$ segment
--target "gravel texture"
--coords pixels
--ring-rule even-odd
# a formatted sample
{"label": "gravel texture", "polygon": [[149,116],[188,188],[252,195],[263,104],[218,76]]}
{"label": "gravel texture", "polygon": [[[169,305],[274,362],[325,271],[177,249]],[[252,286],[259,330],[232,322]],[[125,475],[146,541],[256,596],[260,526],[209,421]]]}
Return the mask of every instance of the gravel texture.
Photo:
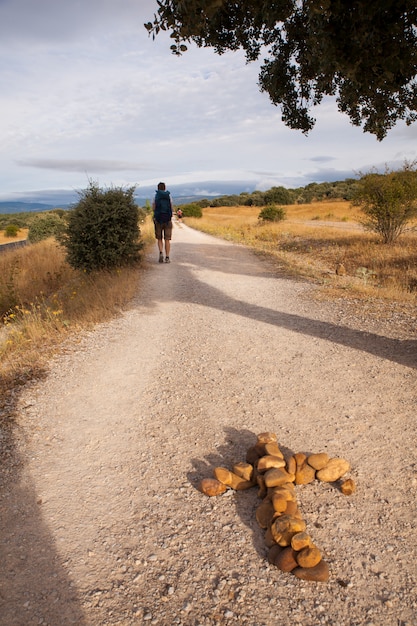
{"label": "gravel texture", "polygon": [[[147,264],[144,281],[131,308],[120,317],[68,342],[50,365],[45,379],[26,386],[18,400],[16,462],[1,490],[2,533],[0,613],[1,626],[197,625],[300,626],[413,626],[417,624],[416,439],[417,345],[414,320],[395,324],[387,318],[355,315],[351,304],[318,302],[314,285],[287,278],[278,267],[243,248],[176,225],[170,264],[158,264],[156,247]],[[310,533],[330,565],[329,583],[304,582],[268,564],[263,532],[254,518],[259,501],[256,489],[209,498],[197,490],[200,479],[212,476],[213,467],[245,460],[246,452],[261,431],[276,432],[283,452],[323,452],[348,459],[358,492],[345,497],[335,485],[317,482],[297,488],[299,505]]]}

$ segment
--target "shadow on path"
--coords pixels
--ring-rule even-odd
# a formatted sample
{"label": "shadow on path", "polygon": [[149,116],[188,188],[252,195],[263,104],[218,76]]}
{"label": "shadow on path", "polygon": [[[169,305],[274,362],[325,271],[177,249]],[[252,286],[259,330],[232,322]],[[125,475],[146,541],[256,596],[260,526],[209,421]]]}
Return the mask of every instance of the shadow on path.
{"label": "shadow on path", "polygon": [[42,517],[42,504],[37,495],[32,481],[24,470],[24,460],[20,457],[16,443],[16,406],[18,398],[18,393],[8,398],[3,396],[0,409],[0,442],[1,446],[0,469],[0,626],[29,626],[43,624],[66,626],[72,625],[83,626],[85,622],[76,590],[64,569],[53,538]]}
{"label": "shadow on path", "polygon": [[239,254],[242,249],[238,246],[224,245],[220,243],[203,246],[195,244],[181,243],[177,255],[181,259],[170,267],[178,272],[171,284],[166,283],[161,289],[151,305],[155,305],[157,301],[177,301],[191,303],[243,316],[259,322],[283,328],[294,332],[328,341],[412,368],[417,368],[417,340],[401,340],[388,337],[282,311],[251,303],[232,297],[220,289],[205,282],[198,277],[199,270],[209,269],[229,274],[232,283],[234,275],[244,275],[277,279],[277,270],[273,271],[268,263],[263,264],[256,261],[246,249],[244,254]]}

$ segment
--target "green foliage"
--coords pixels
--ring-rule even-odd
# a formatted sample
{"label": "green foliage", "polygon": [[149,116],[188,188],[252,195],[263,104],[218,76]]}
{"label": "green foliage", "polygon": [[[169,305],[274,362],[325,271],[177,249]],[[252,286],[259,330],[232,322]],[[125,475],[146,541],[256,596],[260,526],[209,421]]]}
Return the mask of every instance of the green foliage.
{"label": "green foliage", "polygon": [[281,107],[282,120],[289,127],[307,133],[313,128],[315,121],[310,112],[326,95],[336,96],[339,110],[348,115],[352,123],[375,135],[380,141],[400,118],[410,124],[417,119],[417,89],[416,80],[417,6],[415,0],[357,0],[351,3],[340,0],[312,0],[301,2],[294,0],[275,0],[271,2],[254,0],[191,0],[158,0],[158,8],[153,21],[144,25],[153,38],[162,30],[171,32],[173,54],[181,55],[187,48],[186,43],[193,40],[199,47],[212,47],[219,55],[228,50],[244,49],[248,61],[254,61],[262,54],[264,59],[259,78],[260,89],[268,93],[272,103]]}
{"label": "green foliage", "polygon": [[18,225],[14,224],[8,224],[5,229],[5,236],[9,238],[10,237],[11,238],[16,237],[20,229]]}
{"label": "green foliage", "polygon": [[203,214],[201,206],[200,207],[198,203],[191,203],[193,204],[189,204],[181,205],[181,209],[183,213],[183,217],[192,217],[201,218]]}
{"label": "green foliage", "polygon": [[284,220],[286,217],[286,213],[284,208],[273,205],[269,205],[264,207],[259,214],[258,219],[264,222],[278,222]]}
{"label": "green foliage", "polygon": [[356,205],[360,206],[366,217],[363,223],[365,227],[381,236],[384,243],[391,244],[403,233],[410,221],[417,216],[417,173],[415,164],[410,165],[406,163],[402,169],[397,171],[388,171],[384,174],[373,172],[366,174],[360,179],[354,201]]}
{"label": "green foliage", "polygon": [[69,213],[67,227],[61,242],[66,249],[68,261],[72,267],[90,272],[95,270],[110,269],[133,263],[138,260],[141,247],[138,208],[134,200],[134,187],[128,189],[114,188],[103,190],[95,183],[90,181],[89,187],[83,191],[79,192],[80,200]]}
{"label": "green foliage", "polygon": [[58,215],[54,213],[42,213],[37,215],[31,220],[29,225],[28,240],[32,243],[38,242],[53,236],[58,238],[64,231],[66,227],[66,222]]}

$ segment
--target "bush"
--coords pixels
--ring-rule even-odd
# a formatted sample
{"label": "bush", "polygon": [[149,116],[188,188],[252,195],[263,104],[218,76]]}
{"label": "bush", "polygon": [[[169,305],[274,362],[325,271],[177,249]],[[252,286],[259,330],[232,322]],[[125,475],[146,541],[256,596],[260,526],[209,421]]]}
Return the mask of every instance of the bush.
{"label": "bush", "polygon": [[16,237],[20,229],[16,224],[8,224],[5,229],[5,237],[11,238]]}
{"label": "bush", "polygon": [[365,217],[363,224],[367,229],[380,235],[384,243],[391,244],[404,232],[409,222],[417,216],[417,176],[416,165],[405,163],[402,169],[397,171],[388,171],[384,174],[373,172],[364,175],[359,181],[354,198],[354,203],[362,207]]}
{"label": "bush", "polygon": [[134,263],[139,259],[142,246],[140,241],[139,210],[134,200],[134,187],[128,189],[112,188],[105,190],[100,189],[96,183],[91,182],[86,190],[79,192],[80,200],[69,213],[67,227],[61,241],[67,252],[67,260],[73,268],[80,269],[90,272],[94,270],[110,269]]}
{"label": "bush", "polygon": [[59,215],[51,213],[46,213],[44,214],[39,214],[32,219],[29,226],[28,239],[32,244],[49,238],[53,236],[57,238],[65,231],[66,223]]}
{"label": "bush", "polygon": [[277,207],[273,205],[270,205],[263,208],[259,214],[258,219],[262,221],[275,222],[283,221],[286,217],[286,213],[283,207]]}
{"label": "bush", "polygon": [[203,214],[202,209],[199,205],[195,204],[186,204],[188,205],[183,205],[180,207],[183,213],[184,218],[185,217],[192,217],[201,218]]}

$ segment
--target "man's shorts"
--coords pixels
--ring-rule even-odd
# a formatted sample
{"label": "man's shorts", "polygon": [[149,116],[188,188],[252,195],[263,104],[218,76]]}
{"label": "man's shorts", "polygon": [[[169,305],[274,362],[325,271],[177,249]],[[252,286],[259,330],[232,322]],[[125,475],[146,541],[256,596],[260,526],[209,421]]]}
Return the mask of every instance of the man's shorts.
{"label": "man's shorts", "polygon": [[160,240],[164,238],[166,240],[171,240],[172,236],[172,227],[173,229],[172,221],[165,223],[161,224],[155,221],[154,224],[155,231],[155,235],[156,239]]}

